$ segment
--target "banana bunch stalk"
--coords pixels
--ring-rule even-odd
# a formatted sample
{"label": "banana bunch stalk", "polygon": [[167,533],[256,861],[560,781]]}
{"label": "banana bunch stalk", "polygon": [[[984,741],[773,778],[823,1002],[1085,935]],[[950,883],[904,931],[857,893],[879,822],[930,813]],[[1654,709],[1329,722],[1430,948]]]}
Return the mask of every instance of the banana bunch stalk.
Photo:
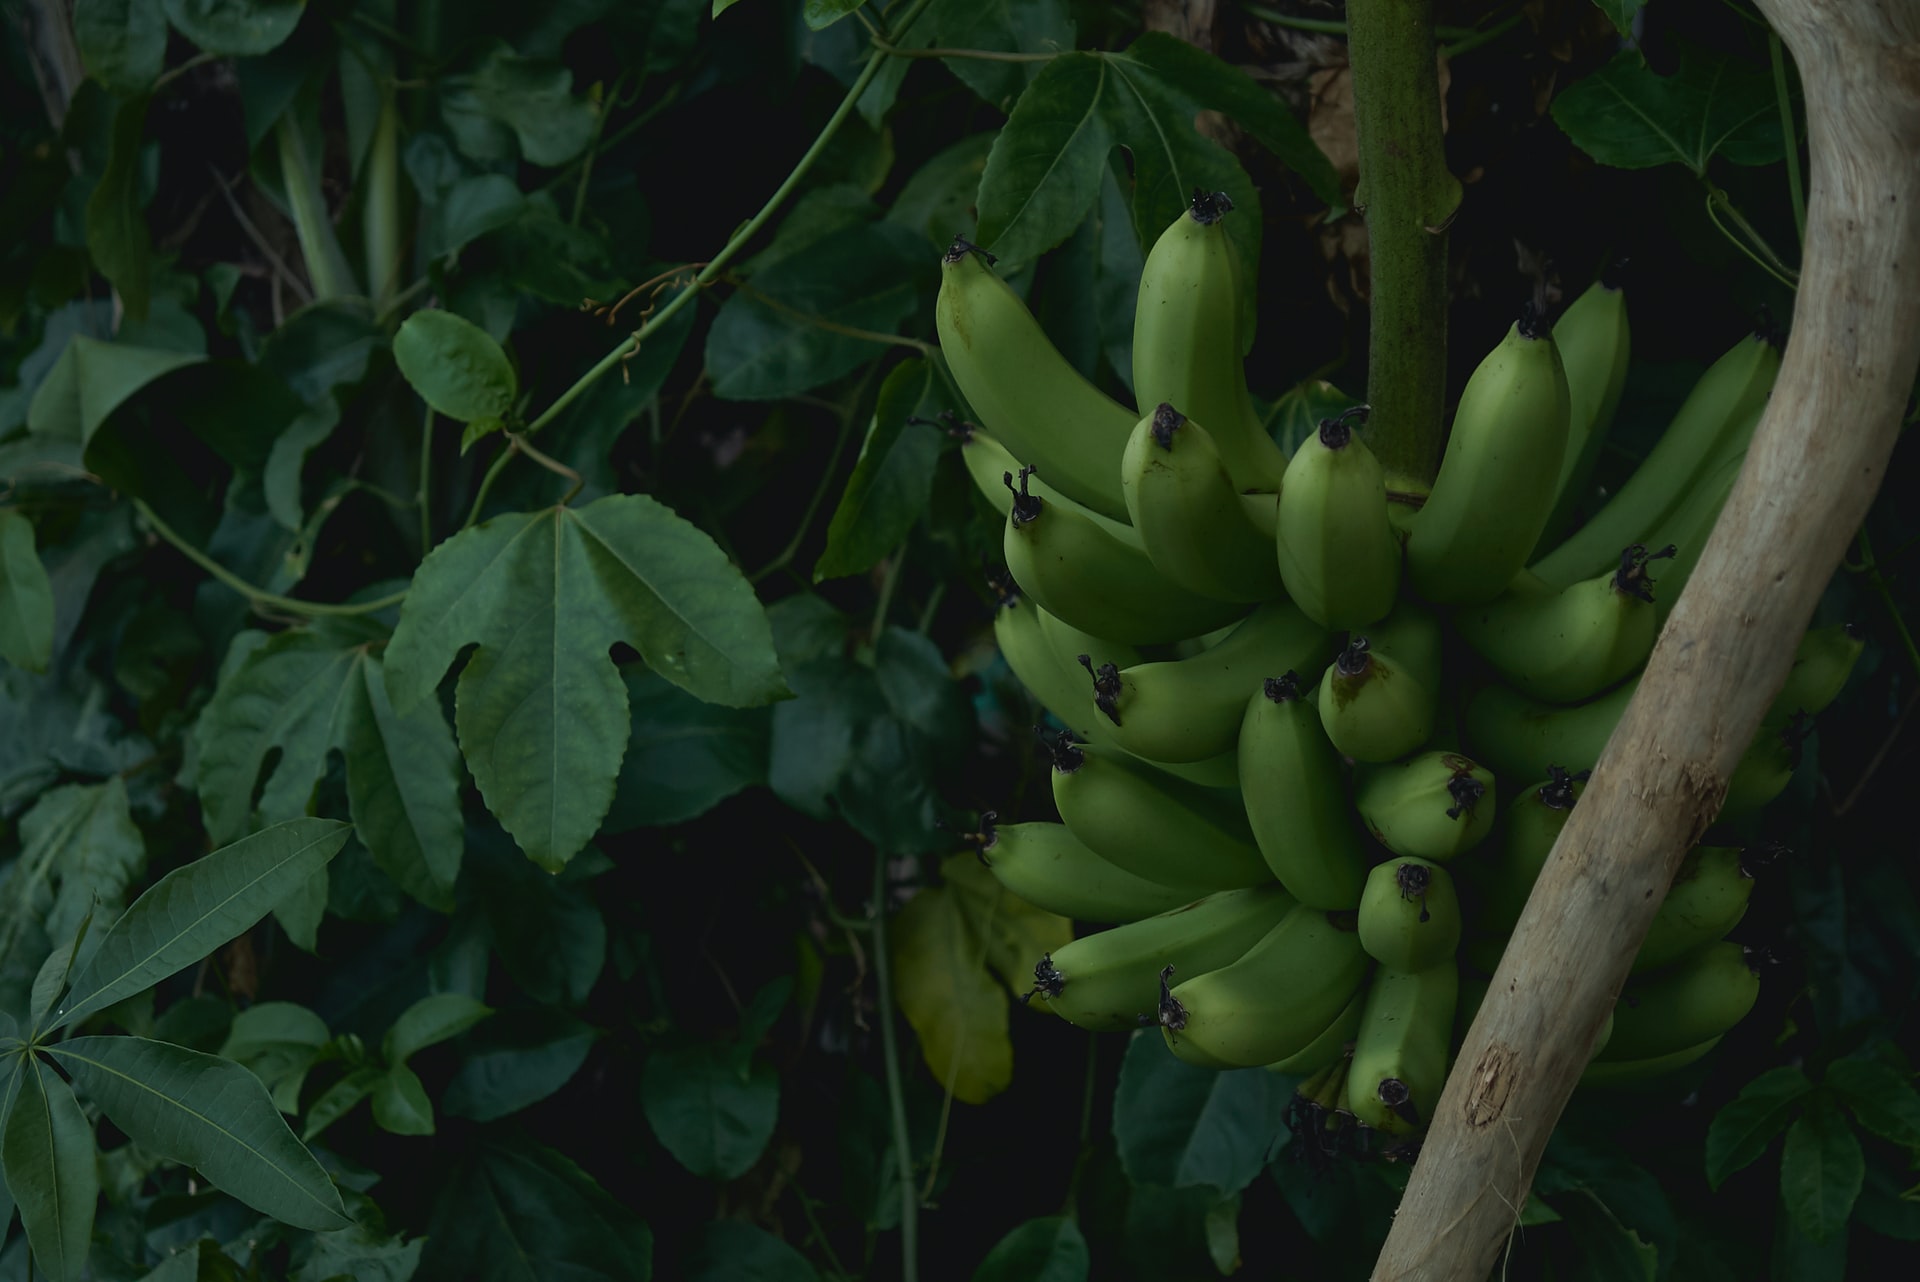
{"label": "banana bunch stalk", "polygon": [[[1729,491],[1780,363],[1772,340],[1744,338],[1703,375],[1639,470],[1597,510],[1588,492],[1594,460],[1618,404],[1630,346],[1624,293],[1607,281],[1580,295],[1555,327],[1529,307],[1464,385],[1437,477],[1417,510],[1388,495],[1363,406],[1322,423],[1289,460],[1267,432],[1245,382],[1249,274],[1224,234],[1232,203],[1204,191],[1146,255],[1133,334],[1137,408],[1118,403],[1066,363],[984,252],[958,239],[946,256],[936,319],[946,360],[977,421],[953,425],[968,476],[1003,521],[1007,571],[993,628],[1010,670],[1066,732],[1044,732],[1057,818],[999,825],[990,812],[968,840],[1007,889],[1045,908],[1102,926],[1036,962],[1031,999],[1087,1030],[1158,1030],[1175,1056],[1212,1069],[1262,1066],[1302,1078],[1290,1115],[1311,1160],[1415,1152],[1463,1030]],[[1759,983],[1730,933],[1746,914],[1755,863],[1737,843],[1693,850],[1667,895],[1587,1078],[1596,1086],[1646,1081],[1703,1056],[1752,1008]],[[1837,698],[1863,647],[1851,628],[1815,627],[1729,790],[1723,820],[1757,810],[1787,785],[1809,718]]]}

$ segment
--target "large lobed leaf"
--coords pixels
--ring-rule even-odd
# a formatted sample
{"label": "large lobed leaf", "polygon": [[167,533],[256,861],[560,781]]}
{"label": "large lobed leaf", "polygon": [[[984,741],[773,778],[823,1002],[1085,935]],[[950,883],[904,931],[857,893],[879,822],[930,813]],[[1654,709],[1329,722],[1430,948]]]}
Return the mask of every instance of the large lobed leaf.
{"label": "large lobed leaf", "polygon": [[55,1012],[56,1027],[75,1022],[122,999],[143,991],[252,927],[278,903],[320,869],[344,846],[352,828],[347,824],[321,819],[298,819],[271,827],[168,873],[139,897],[107,934],[75,979],[65,1004]]}
{"label": "large lobed leaf", "polygon": [[1785,145],[1774,88],[1765,72],[1726,56],[1710,56],[1683,49],[1675,75],[1656,75],[1638,50],[1623,50],[1605,67],[1579,81],[1553,99],[1553,118],[1577,145],[1603,164],[1625,168],[1643,168],[1676,162],[1703,176],[1709,160],[1717,154],[1739,165],[1765,165],[1781,159]]}
{"label": "large lobed leaf", "polygon": [[[231,840],[257,823],[298,817],[307,811],[331,750],[344,755],[350,811],[358,833],[381,868],[406,892],[430,907],[450,912],[464,844],[459,798],[458,751],[438,704],[426,701],[401,717],[389,702],[381,659],[374,649],[382,633],[370,625],[324,622],[311,628],[281,632],[257,646],[223,679],[199,722],[200,758],[198,786],[209,831],[216,841]],[[277,752],[278,757],[262,788],[261,771]]]}
{"label": "large lobed leaf", "polygon": [[444,542],[420,566],[386,657],[386,683],[396,711],[404,716],[429,695],[463,646],[478,643],[457,684],[456,725],[462,749],[487,805],[531,858],[548,869],[562,868],[595,832],[610,806],[628,734],[627,700],[609,648],[622,640],[636,648],[653,670],[701,698],[735,707],[764,703],[786,695],[764,612],[744,578],[708,536],[649,497],[614,494],[578,510],[562,507],[498,517]]}
{"label": "large lobed leaf", "polygon": [[337,1190],[324,1170],[288,1128],[258,1077],[239,1064],[172,1044],[135,1037],[76,1037],[47,1050],[118,1128],[148,1150],[194,1168],[215,1185],[255,1209],[291,1225],[320,1231],[338,1229],[349,1223]]}

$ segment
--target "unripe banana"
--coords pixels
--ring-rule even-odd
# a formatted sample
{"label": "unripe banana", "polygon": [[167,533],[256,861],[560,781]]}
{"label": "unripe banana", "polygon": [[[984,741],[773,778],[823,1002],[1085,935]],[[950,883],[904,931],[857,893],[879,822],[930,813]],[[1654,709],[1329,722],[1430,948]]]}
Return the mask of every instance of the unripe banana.
{"label": "unripe banana", "polygon": [[1591,770],[1636,689],[1640,678],[1636,676],[1585,703],[1567,706],[1529,698],[1501,682],[1493,682],[1474,694],[1467,704],[1463,725],[1468,745],[1476,759],[1488,765],[1498,776],[1509,779],[1538,779],[1556,765],[1575,773]]}
{"label": "unripe banana", "polygon": [[1452,752],[1428,751],[1403,762],[1361,768],[1356,775],[1356,807],[1372,835],[1396,855],[1445,862],[1482,841],[1492,829],[1496,815],[1495,775],[1469,758]]}
{"label": "unripe banana", "polygon": [[1729,777],[1727,789],[1718,818],[1727,821],[1743,817],[1760,809],[1780,795],[1789,785],[1801,759],[1801,743],[1808,728],[1805,720],[1784,724],[1763,725]]}
{"label": "unripe banana", "polygon": [[1077,920],[1098,923],[1129,922],[1171,910],[1202,897],[1220,887],[1192,884],[1176,887],[1143,878],[1104,859],[1076,837],[1065,824],[1040,822],[998,825],[991,810],[982,816],[981,832],[970,835],[981,858],[1005,888],[1035,907]]}
{"label": "unripe banana", "polygon": [[1556,490],[1556,502],[1535,555],[1544,554],[1566,529],[1584,500],[1622,393],[1630,359],[1630,333],[1623,291],[1604,274],[1567,308],[1554,325],[1554,336],[1567,375],[1570,404],[1568,441]]}
{"label": "unripe banana", "polygon": [[[1018,474],[1024,465],[992,435],[972,423],[960,423],[950,429],[961,441],[961,457],[970,477],[981,494],[1005,516],[1011,514],[1016,494],[1004,482],[1005,476]],[[1057,505],[1079,513],[1119,541],[1141,551],[1145,550],[1138,531],[1126,522],[1112,519],[1065,496],[1048,484],[1039,472],[1031,472],[1027,482],[1033,494],[1051,505]]]}
{"label": "unripe banana", "polygon": [[[1090,642],[1098,640],[1048,616],[1034,601],[1016,591],[1003,594],[994,614],[994,632],[1000,650],[1012,672],[1040,704],[1080,738],[1093,742],[1104,742],[1103,720],[1087,701],[1085,676],[1070,658],[1064,658],[1051,639],[1049,624],[1056,626],[1069,638],[1076,636]],[[1114,645],[1113,649],[1137,658],[1137,652]]]}
{"label": "unripe banana", "polygon": [[1530,568],[1547,583],[1558,588],[1601,572],[1621,546],[1644,541],[1694,488],[1705,467],[1733,434],[1751,427],[1770,392],[1779,368],[1779,354],[1765,337],[1754,335],[1742,340],[1702,375],[1662,436],[1630,478],[1594,517]]}
{"label": "unripe banana", "polygon": [[1474,603],[1495,598],[1523,566],[1541,534],[1554,501],[1554,490],[1543,478],[1559,476],[1567,442],[1570,406],[1566,375],[1551,333],[1529,307],[1496,348],[1481,362],[1463,389],[1440,470],[1424,506],[1402,522],[1407,532],[1407,577],[1424,598],[1442,604]]}
{"label": "unripe banana", "polygon": [[1506,594],[1485,605],[1460,607],[1453,617],[1460,634],[1511,686],[1532,697],[1569,704],[1591,697],[1642,668],[1657,637],[1657,623],[1648,560],[1675,554],[1672,546],[1652,553],[1636,543],[1621,553],[1616,569],[1555,592],[1518,584],[1532,579],[1524,570]]}
{"label": "unripe banana", "polygon": [[1024,463],[1037,467],[1048,483],[1075,500],[1119,522],[1127,519],[1117,471],[1121,453],[1136,416],[1093,386],[1056,349],[1020,298],[991,269],[992,256],[958,238],[943,257],[942,282],[936,303],[936,329],[949,370],[982,424]]}
{"label": "unripe banana", "polygon": [[1254,888],[1223,891],[1181,908],[1079,938],[1043,958],[1035,969],[1036,993],[1043,995],[1049,1009],[1075,1025],[1094,1031],[1118,1031],[1155,1023],[1160,1007],[1162,969],[1172,965],[1182,975],[1196,976],[1236,961],[1288,915],[1295,903],[1276,883]]}
{"label": "unripe banana", "polygon": [[1300,1073],[1316,1074],[1345,1059],[1351,1042],[1356,1036],[1365,1002],[1366,990],[1362,986],[1323,1032],[1304,1048],[1292,1055],[1266,1065],[1270,1071],[1289,1074]]}
{"label": "unripe banana", "polygon": [[[1032,495],[1027,485],[1031,470],[1023,468],[1002,544],[1009,570],[1019,587],[1052,614],[1084,630],[1128,644],[1165,643],[1219,627],[1236,617],[1245,607],[1200,596],[1164,577],[1141,550],[1126,544],[1082,514]],[[1011,489],[1013,477],[1004,478]]]}
{"label": "unripe banana", "polygon": [[1351,925],[1351,918],[1299,905],[1236,962],[1174,984],[1161,1020],[1167,1040],[1177,1057],[1206,1068],[1260,1067],[1297,1054],[1313,1043],[1340,1014],[1365,978],[1369,962]]}
{"label": "unripe banana", "polygon": [[1308,616],[1333,629],[1355,629],[1382,619],[1395,605],[1401,570],[1401,540],[1388,515],[1384,474],[1378,460],[1350,427],[1351,412],[1322,422],[1297,448],[1278,505],[1276,537],[1278,570],[1287,592]]}
{"label": "unripe banana", "polygon": [[1452,878],[1444,868],[1423,858],[1396,857],[1376,866],[1369,875],[1357,914],[1357,930],[1363,950],[1389,970],[1418,971],[1450,961],[1461,940],[1461,913]]}
{"label": "unripe banana", "polygon": [[1436,691],[1391,655],[1374,651],[1368,637],[1356,635],[1322,675],[1315,697],[1321,722],[1331,742],[1344,756],[1363,762],[1389,762],[1422,745],[1433,732],[1436,709]]}
{"label": "unripe banana", "polygon": [[1628,983],[1615,1007],[1614,1031],[1610,1042],[1598,1058],[1604,1061],[1629,1061],[1664,1056],[1720,1036],[1735,1026],[1751,1009],[1759,994],[1759,978],[1749,966],[1743,946],[1725,940],[1709,945],[1672,964],[1670,968]]}
{"label": "unripe banana", "polygon": [[1054,740],[1053,797],[1065,825],[1082,842],[1109,863],[1148,880],[1195,890],[1183,902],[1217,890],[1266,884],[1272,877],[1252,840],[1241,808],[1214,794],[1097,746]]}
{"label": "unripe banana", "polygon": [[1474,934],[1504,939],[1513,929],[1539,875],[1585,785],[1585,774],[1575,778],[1559,767],[1550,767],[1551,780],[1525,788],[1503,813],[1504,824],[1492,859],[1466,866],[1464,875],[1477,899]]}
{"label": "unripe banana", "polygon": [[1284,599],[1259,606],[1225,640],[1187,659],[1141,663],[1122,670],[1090,654],[1086,665],[1093,678],[1092,700],[1108,721],[1111,738],[1129,751],[1153,761],[1190,762],[1213,757],[1235,746],[1250,694],[1273,672],[1312,667],[1328,649],[1329,633]]}
{"label": "unripe banana", "polygon": [[1188,210],[1163,232],[1147,255],[1140,277],[1133,340],[1133,381],[1140,406],[1169,402],[1208,426],[1236,490],[1279,489],[1288,462],[1261,423],[1248,393],[1243,360],[1251,336],[1242,324],[1245,287],[1223,220],[1233,206],[1223,193],[1196,192]]}
{"label": "unripe banana", "polygon": [[1258,528],[1226,468],[1203,420],[1189,418],[1164,401],[1136,425],[1122,455],[1120,477],[1129,517],[1154,565],[1167,577],[1200,594],[1226,601],[1249,603],[1278,597],[1283,589],[1272,536]]}
{"label": "unripe banana", "polygon": [[1425,1130],[1444,1085],[1459,985],[1458,967],[1450,959],[1414,972],[1382,967],[1374,974],[1356,1038],[1347,1083],[1346,1106],[1362,1124],[1391,1135],[1409,1136]]}
{"label": "unripe banana", "polygon": [[1782,726],[1798,714],[1813,715],[1824,710],[1838,698],[1864,649],[1864,639],[1859,629],[1850,623],[1814,627],[1804,635],[1782,688],[1766,714],[1765,725]]}
{"label": "unripe banana", "polygon": [[1317,705],[1300,691],[1297,674],[1290,670],[1281,677],[1266,679],[1248,701],[1239,733],[1239,783],[1246,816],[1267,867],[1300,903],[1324,910],[1353,909],[1359,904],[1367,867],[1347,802],[1347,788],[1340,759],[1321,725]]}
{"label": "unripe banana", "polygon": [[1754,881],[1745,863],[1742,849],[1727,847],[1697,847],[1685,856],[1632,964],[1632,974],[1659,969],[1724,936],[1745,916]]}
{"label": "unripe banana", "polygon": [[1622,1088],[1638,1086],[1665,1076],[1702,1058],[1721,1042],[1723,1034],[1714,1036],[1696,1044],[1663,1054],[1640,1059],[1620,1060],[1597,1058],[1590,1062],[1577,1083],[1582,1088]]}

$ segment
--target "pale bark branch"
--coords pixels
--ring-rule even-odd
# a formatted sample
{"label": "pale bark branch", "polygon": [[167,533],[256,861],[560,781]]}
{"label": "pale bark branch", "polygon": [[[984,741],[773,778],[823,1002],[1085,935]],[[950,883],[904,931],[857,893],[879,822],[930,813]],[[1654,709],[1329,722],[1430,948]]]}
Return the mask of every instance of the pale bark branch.
{"label": "pale bark branch", "polygon": [[1880,485],[1920,354],[1920,5],[1869,0],[1758,0],[1797,61],[1806,95],[1812,161],[1808,232],[1793,327],[1776,388],[1733,494],[1647,665],[1645,675],[1539,880],[1458,1058],[1373,1278],[1479,1282],[1493,1269],[1551,1134],[1683,854],[1718,813],[1728,779],[1784,678],[1812,611]]}

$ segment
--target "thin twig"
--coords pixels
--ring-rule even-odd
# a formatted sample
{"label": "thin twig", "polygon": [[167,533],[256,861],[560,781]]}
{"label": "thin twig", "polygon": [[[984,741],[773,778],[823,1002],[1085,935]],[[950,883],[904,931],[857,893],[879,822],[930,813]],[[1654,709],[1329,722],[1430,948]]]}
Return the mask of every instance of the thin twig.
{"label": "thin twig", "polygon": [[303,303],[310,303],[314,300],[312,291],[271,246],[257,227],[247,216],[232,193],[227,181],[215,166],[209,164],[208,168],[220,193],[243,232],[266,259],[278,278],[282,280],[299,295]]}
{"label": "thin twig", "polygon": [[913,1157],[893,1015],[894,1003],[886,924],[888,910],[886,874],[889,856],[876,846],[874,863],[872,921],[874,963],[880,1008],[876,1016],[880,1025],[893,1141],[899,1186],[903,1282],[917,1282],[917,1200],[913,1176]]}
{"label": "thin twig", "polygon": [[373,613],[404,601],[408,592],[402,591],[372,601],[354,604],[332,604],[311,602],[283,596],[259,589],[223,566],[180,536],[142,498],[129,497],[135,509],[163,539],[218,581],[248,599],[256,608],[265,606],[304,616],[356,617]]}

